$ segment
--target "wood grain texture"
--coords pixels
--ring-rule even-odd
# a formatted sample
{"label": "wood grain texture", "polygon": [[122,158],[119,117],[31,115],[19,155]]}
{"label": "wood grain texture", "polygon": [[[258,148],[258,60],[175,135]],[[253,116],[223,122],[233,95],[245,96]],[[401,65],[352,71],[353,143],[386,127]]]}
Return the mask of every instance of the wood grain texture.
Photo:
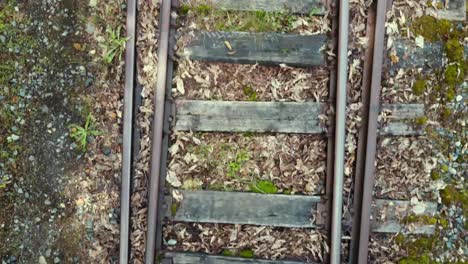
{"label": "wood grain texture", "polygon": [[439,10],[438,11],[439,18],[444,19],[458,21],[465,21],[466,19],[466,0],[452,0],[448,1],[448,7],[443,9]]}
{"label": "wood grain texture", "polygon": [[231,257],[210,255],[196,253],[187,253],[167,252],[165,255],[166,258],[171,258],[173,264],[306,264],[302,262],[291,261],[271,260],[250,259],[246,258]]}
{"label": "wood grain texture", "polygon": [[[320,202],[320,197],[314,196],[309,196],[270,194],[265,194],[234,192],[202,191],[180,191],[184,199],[179,203],[175,216],[168,209],[165,216],[170,217],[175,221],[186,222],[241,224],[284,227],[292,227],[313,228],[314,226],[312,219],[315,215],[317,203]],[[165,199],[167,204],[173,201]],[[172,208],[166,204],[165,208]]]}
{"label": "wood grain texture", "polygon": [[[442,42],[436,42],[432,43],[427,41],[424,42],[424,48],[417,46],[414,41],[410,40],[397,39],[399,40],[395,40],[394,46],[396,51],[396,55],[398,58],[398,62],[394,63],[390,63],[393,74],[390,72],[392,75],[397,73],[398,68],[416,68],[421,67],[425,69],[434,69],[441,68],[443,60],[442,59],[445,55],[444,50],[444,46]],[[467,58],[468,54],[467,50],[468,48],[466,44],[464,47],[464,57]]]}
{"label": "wood grain texture", "polygon": [[321,103],[309,102],[248,102],[226,101],[210,101],[180,100],[176,102],[177,109],[176,116],[175,130],[184,131],[213,131],[236,132],[270,132],[293,133],[322,133],[324,130],[320,125],[319,115],[322,114],[325,105]]}
{"label": "wood grain texture", "polygon": [[409,225],[403,225],[401,220],[410,215],[425,215],[432,217],[437,211],[437,204],[432,202],[423,202],[417,205],[412,205],[409,201],[395,200],[390,200],[376,199],[373,208],[374,222],[373,220],[371,228],[372,232],[381,233],[396,233],[401,232],[407,234],[433,234],[435,230],[435,225],[429,225],[421,223],[412,223]]}
{"label": "wood grain texture", "polygon": [[380,135],[387,136],[416,136],[425,134],[422,128],[415,126],[413,120],[419,117],[423,117],[425,115],[424,108],[424,104],[382,104],[382,111],[391,112],[390,119],[386,124],[381,127],[380,131]]}
{"label": "wood grain texture", "polygon": [[251,0],[210,0],[215,8],[230,10],[251,11],[279,12],[284,11],[290,13],[308,14],[313,11],[315,15],[324,15],[325,11],[322,1],[318,0]]}
{"label": "wood grain texture", "polygon": [[268,33],[228,32],[197,32],[189,44],[180,55],[195,60],[222,62],[231,63],[275,65],[284,64],[301,67],[317,66],[326,64],[325,53],[321,51],[326,44],[326,35],[308,35]]}

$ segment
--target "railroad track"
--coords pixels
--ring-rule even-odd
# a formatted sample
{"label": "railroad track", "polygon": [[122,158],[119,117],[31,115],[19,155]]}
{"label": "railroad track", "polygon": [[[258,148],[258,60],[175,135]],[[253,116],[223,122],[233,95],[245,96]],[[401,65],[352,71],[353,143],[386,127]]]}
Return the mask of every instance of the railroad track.
{"label": "railroad track", "polygon": [[[329,99],[325,102],[271,102],[176,100],[172,97],[172,81],[174,69],[174,55],[176,24],[170,12],[177,12],[177,2],[168,0],[162,0],[160,7],[160,31],[158,53],[158,78],[155,90],[152,153],[150,175],[147,236],[146,243],[146,263],[153,263],[157,257],[164,263],[252,263],[291,264],[303,262],[261,260],[183,252],[164,252],[162,244],[162,226],[166,219],[177,222],[239,224],[322,230],[328,237],[329,253],[324,263],[342,263],[342,224],[346,95],[347,69],[348,1],[331,1],[324,3],[315,0],[279,1],[259,1],[214,0],[215,7],[232,10],[277,11],[285,7],[297,13],[309,13],[310,9],[323,10],[316,15],[322,15],[325,9],[332,10],[332,32],[327,35],[311,35],[235,32],[198,32],[179,55],[194,60],[229,63],[262,64],[277,67],[282,64],[298,67],[312,67],[325,66],[329,68]],[[207,190],[194,191],[182,190],[178,192],[183,198],[174,197],[165,187],[170,136],[174,131],[190,131],[237,133],[246,132],[269,133],[313,134],[327,139],[327,168],[324,193],[314,196],[211,191]],[[415,104],[398,104],[380,105],[380,86],[384,47],[386,1],[377,1],[375,12],[371,11],[368,27],[370,47],[366,55],[363,89],[363,105],[366,113],[359,137],[357,168],[354,191],[354,215],[349,259],[351,263],[367,263],[369,233],[398,233],[402,227],[394,212],[403,211],[407,212],[410,205],[409,201],[393,201],[372,198],[377,136],[400,136],[416,135],[422,132],[404,121],[424,114],[424,106]],[[123,159],[120,263],[128,263],[128,227],[129,223],[132,150],[132,128],[134,113],[133,99],[135,83],[135,52],[134,39],[127,48],[126,59],[126,79],[124,125],[124,154]],[[135,37],[136,2],[130,0],[128,6],[128,35]],[[393,118],[379,128],[377,119],[381,111],[392,111]],[[388,212],[388,216],[384,222],[370,221],[376,210]],[[328,58],[322,47],[327,47],[338,56]],[[432,226],[410,231],[417,233],[431,232]],[[328,115],[328,124],[321,123],[319,115]],[[428,202],[426,214],[436,209]],[[171,210],[177,203],[177,211]]]}

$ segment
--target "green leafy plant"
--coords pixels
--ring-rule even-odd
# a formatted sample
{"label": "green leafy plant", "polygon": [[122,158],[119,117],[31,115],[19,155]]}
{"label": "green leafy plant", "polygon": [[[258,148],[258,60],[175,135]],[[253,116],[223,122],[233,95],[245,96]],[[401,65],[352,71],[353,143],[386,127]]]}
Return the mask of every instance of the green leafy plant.
{"label": "green leafy plant", "polygon": [[238,173],[239,173],[244,163],[250,159],[249,154],[245,151],[240,151],[236,154],[236,158],[228,163],[228,170],[227,175],[234,178],[238,177]]}
{"label": "green leafy plant", "polygon": [[129,39],[129,37],[122,37],[121,34],[121,27],[119,27],[115,29],[109,28],[108,27],[106,31],[108,34],[108,36],[104,43],[100,45],[103,49],[103,58],[106,63],[111,64],[116,56],[117,57],[121,60],[122,55],[125,50],[125,45],[126,43]]}
{"label": "green leafy plant", "polygon": [[243,87],[243,89],[244,95],[248,97],[247,101],[257,101],[257,94],[255,90],[249,85],[247,85]]}
{"label": "green leafy plant", "polygon": [[91,116],[91,113],[87,115],[86,121],[84,127],[81,127],[81,126],[77,124],[73,124],[69,126],[70,131],[70,135],[81,147],[81,149],[84,153],[87,149],[87,141],[89,136],[96,136],[101,135],[100,131],[95,129],[95,127],[92,115]]}
{"label": "green leafy plant", "polygon": [[244,249],[240,251],[239,256],[243,258],[253,258],[254,254],[253,250],[251,249]]}
{"label": "green leafy plant", "polygon": [[224,249],[222,252],[223,257],[224,256],[227,256],[231,257],[235,256],[235,253],[232,251],[228,249]]}
{"label": "green leafy plant", "polygon": [[258,181],[254,181],[251,183],[250,188],[253,192],[258,193],[269,194],[273,194],[277,193],[278,190],[276,186],[271,181],[265,180],[260,180]]}

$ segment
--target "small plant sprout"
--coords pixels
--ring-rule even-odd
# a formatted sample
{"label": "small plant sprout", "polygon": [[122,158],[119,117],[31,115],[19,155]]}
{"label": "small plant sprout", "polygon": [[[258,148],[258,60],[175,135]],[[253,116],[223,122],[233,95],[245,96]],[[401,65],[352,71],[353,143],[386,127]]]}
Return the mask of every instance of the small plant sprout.
{"label": "small plant sprout", "polygon": [[129,38],[130,37],[122,37],[121,34],[121,27],[119,27],[116,29],[107,28],[106,32],[108,33],[108,37],[107,38],[101,46],[103,49],[103,58],[106,63],[111,64],[116,56],[119,60],[121,60],[122,55],[125,50],[125,45],[127,40],[128,42]]}
{"label": "small plant sprout", "polygon": [[274,194],[278,192],[278,190],[276,186],[275,186],[273,182],[266,180],[255,180],[251,183],[250,188],[251,190],[256,193],[270,194]]}
{"label": "small plant sprout", "polygon": [[70,131],[70,135],[80,146],[82,151],[86,153],[87,147],[87,141],[89,136],[96,136],[101,135],[101,132],[93,128],[95,127],[93,118],[91,114],[91,113],[87,115],[86,121],[84,127],[79,126],[81,125],[73,124],[69,126]]}

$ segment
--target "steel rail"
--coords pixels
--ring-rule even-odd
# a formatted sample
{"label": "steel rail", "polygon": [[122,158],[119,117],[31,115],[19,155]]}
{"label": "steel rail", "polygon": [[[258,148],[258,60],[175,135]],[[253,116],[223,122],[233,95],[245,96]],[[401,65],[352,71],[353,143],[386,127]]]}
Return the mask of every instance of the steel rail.
{"label": "steel rail", "polygon": [[[335,113],[334,109],[330,109],[328,130],[327,137],[327,156],[325,190],[325,199],[324,208],[321,216],[324,222],[326,235],[329,239],[327,239],[327,245],[331,247],[331,216],[333,195],[334,161],[334,153],[335,147],[334,143],[335,127]],[[328,0],[327,3],[328,7],[331,11],[331,30],[329,34],[330,41],[329,46],[330,50],[336,51],[337,43],[338,13],[336,7],[339,6],[339,0]],[[331,106],[336,100],[336,88],[337,62],[335,57],[334,59],[330,60],[329,91],[328,102]],[[328,263],[330,260],[330,256],[327,254],[323,262]]]}
{"label": "steel rail", "polygon": [[361,218],[360,220],[359,241],[358,256],[357,263],[363,264],[368,263],[368,245],[369,243],[371,208],[373,187],[375,178],[375,166],[378,124],[378,117],[380,109],[380,96],[382,73],[384,46],[385,26],[387,6],[387,0],[378,0],[377,5],[377,9],[374,42],[374,49],[372,67],[371,87],[370,91],[367,134],[365,163],[364,168],[364,174],[362,192],[362,205],[360,214]]}
{"label": "steel rail", "polygon": [[[160,183],[159,197],[158,210],[163,209],[164,199],[164,188],[167,172],[167,164],[169,152],[171,128],[172,122],[175,118],[174,105],[172,95],[172,82],[174,70],[175,47],[176,39],[175,35],[176,17],[171,16],[171,20],[170,24],[168,53],[166,77],[166,88],[164,112],[164,118],[161,162],[162,165],[160,170],[159,185]],[[156,243],[155,248],[156,252],[162,250],[162,243],[163,237],[162,230],[164,214],[159,214],[157,219],[156,234]],[[172,0],[171,4],[173,8],[177,7],[178,1]]]}
{"label": "steel rail", "polygon": [[348,47],[349,6],[349,0],[340,0],[339,11],[339,19],[338,28],[339,32],[338,39],[338,48],[337,87],[336,113],[335,148],[335,154],[334,171],[335,175],[333,185],[332,215],[331,232],[330,264],[337,264],[341,263],[341,252],[342,218],[343,194],[344,164],[346,121],[346,93],[347,89]]}
{"label": "steel rail", "polygon": [[132,164],[133,113],[135,77],[136,59],[135,61],[136,33],[136,17],[137,11],[136,4],[136,0],[128,0],[127,5],[126,34],[129,39],[126,43],[125,60],[125,75],[124,98],[123,129],[122,171],[121,180],[121,198],[120,209],[121,213],[120,220],[120,228],[119,263],[124,264],[128,263],[129,255],[129,239],[130,217],[130,198],[131,186]]}
{"label": "steel rail", "polygon": [[157,81],[155,89],[154,102],[154,116],[152,126],[152,142],[149,186],[148,203],[148,223],[146,245],[145,263],[150,264],[154,263],[155,257],[158,252],[156,252],[156,233],[158,214],[158,209],[159,199],[161,163],[163,139],[163,125],[164,117],[165,95],[167,72],[168,51],[169,43],[171,0],[161,0],[160,13],[159,43],[158,56],[158,72]]}
{"label": "steel rail", "polygon": [[351,239],[349,251],[349,263],[356,263],[358,255],[359,236],[361,220],[360,213],[362,209],[362,195],[364,172],[366,153],[367,132],[368,122],[369,100],[369,93],[371,85],[372,75],[372,66],[374,47],[375,27],[376,13],[375,6],[376,8],[375,1],[369,8],[367,19],[367,30],[366,34],[369,44],[365,52],[363,71],[361,100],[363,105],[362,120],[358,136],[356,165],[354,181],[353,202],[353,215]]}

